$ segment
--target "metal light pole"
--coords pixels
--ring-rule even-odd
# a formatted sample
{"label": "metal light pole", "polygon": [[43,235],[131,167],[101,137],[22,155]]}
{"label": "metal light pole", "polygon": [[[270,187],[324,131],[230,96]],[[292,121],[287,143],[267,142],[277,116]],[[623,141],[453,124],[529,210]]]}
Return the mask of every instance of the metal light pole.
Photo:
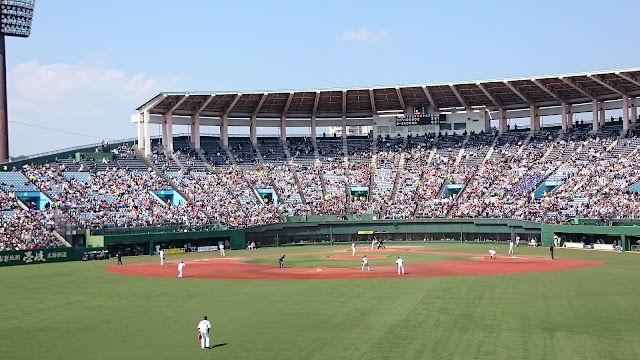
{"label": "metal light pole", "polygon": [[9,160],[8,121],[7,92],[6,59],[5,37],[28,37],[30,34],[35,4],[35,0],[1,0],[0,54],[0,162],[5,162]]}

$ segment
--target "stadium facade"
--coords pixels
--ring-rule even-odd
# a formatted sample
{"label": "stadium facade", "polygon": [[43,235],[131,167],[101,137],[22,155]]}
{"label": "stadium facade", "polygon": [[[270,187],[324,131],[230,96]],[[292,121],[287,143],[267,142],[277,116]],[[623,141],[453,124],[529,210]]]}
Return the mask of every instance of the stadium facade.
{"label": "stadium facade", "polygon": [[[149,253],[159,243],[210,248],[220,241],[229,241],[232,248],[241,248],[249,240],[265,245],[299,242],[369,240],[372,236],[408,240],[504,240],[518,237],[548,242],[557,234],[576,246],[598,243],[599,248],[621,244],[628,250],[640,247],[640,233],[636,225],[640,216],[640,130],[637,126],[636,98],[640,93],[637,80],[638,70],[455,84],[312,91],[237,93],[161,93],[140,107],[132,119],[138,125],[138,138],[110,144],[102,143],[0,165],[0,259],[33,260],[33,250],[63,246],[120,249],[132,254]],[[317,129],[330,126],[371,128],[367,135],[317,136]],[[84,256],[81,252],[48,251],[38,255],[72,259]],[[564,119],[559,126],[541,126],[540,117],[556,114]],[[509,128],[507,119],[530,118],[529,128]],[[311,136],[289,136],[288,127],[309,127]],[[200,126],[220,126],[220,136],[200,135]],[[279,137],[257,136],[259,127],[279,128]],[[249,127],[249,136],[229,136],[229,127]],[[162,137],[150,137],[149,128],[154,122],[164,125]],[[192,126],[189,135],[173,135],[173,124]],[[581,122],[570,121],[575,113],[593,114],[593,121]],[[498,131],[488,131],[492,118],[499,121]]]}
{"label": "stadium facade", "polygon": [[[340,127],[342,136],[348,136],[347,127],[371,127],[374,134],[395,133],[416,135],[421,132],[458,132],[487,130],[486,122],[490,119],[498,119],[500,132],[507,131],[507,119],[530,118],[530,131],[540,130],[540,116],[561,115],[562,130],[573,128],[572,113],[591,113],[593,130],[597,131],[604,125],[606,110],[622,109],[622,125],[624,131],[637,122],[637,98],[640,94],[640,69],[625,70],[470,82],[323,90],[244,92],[201,92],[161,93],[137,108],[131,120],[138,125],[138,141],[146,154],[150,154],[150,124],[161,124],[163,136],[168,148],[172,150],[171,137],[173,124],[191,126],[191,136],[197,150],[200,146],[200,126],[219,126],[223,145],[228,146],[229,127],[239,126],[249,128],[252,144],[257,143],[258,127],[279,128],[282,141],[287,138],[287,128],[296,127],[310,128],[310,137],[316,139],[318,127]],[[416,109],[424,109],[424,114],[450,114],[447,122],[405,126],[395,126],[397,116],[411,116]]]}

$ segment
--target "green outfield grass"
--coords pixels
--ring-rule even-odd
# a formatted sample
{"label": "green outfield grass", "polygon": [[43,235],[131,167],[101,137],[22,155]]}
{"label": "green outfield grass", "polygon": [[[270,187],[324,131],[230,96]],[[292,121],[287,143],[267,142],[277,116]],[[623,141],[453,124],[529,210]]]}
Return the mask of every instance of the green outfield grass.
{"label": "green outfield grass", "polygon": [[[563,359],[640,359],[638,328],[640,321],[640,254],[562,250],[556,252],[559,258],[599,259],[607,261],[607,265],[555,272],[461,277],[336,280],[231,280],[148,278],[111,274],[104,269],[116,260],[54,264],[0,268],[0,358],[9,360],[34,359],[328,359]],[[274,256],[287,253],[289,266],[297,260],[326,262],[321,255],[294,255],[300,253],[335,251],[337,246],[303,246],[249,251],[228,251],[229,256],[255,256],[272,261]],[[212,350],[200,350],[195,326],[203,315],[208,315],[213,325],[212,342],[225,345]],[[429,249],[486,253],[487,244],[426,244]],[[170,256],[169,260],[218,257],[217,253]],[[519,248],[519,253],[547,255],[548,249]],[[155,261],[156,257],[124,258],[125,263]],[[403,256],[408,264],[419,259],[408,254]],[[434,261],[436,255],[425,255],[422,261]],[[498,254],[507,253],[504,244]]]}
{"label": "green outfield grass", "polygon": [[[356,256],[352,257],[350,251],[338,252],[328,250],[333,247],[324,247],[324,249],[316,249],[317,254],[307,254],[309,249],[302,254],[293,253],[286,257],[285,266],[298,267],[357,267],[361,266],[361,260],[366,253],[370,258],[369,262],[371,266],[382,265],[395,265],[396,257],[400,255],[406,263],[428,262],[461,259],[466,257],[444,254],[431,254],[406,252],[400,253],[390,252],[384,253],[379,251],[364,249],[357,251]],[[276,264],[278,255],[274,256],[258,256],[241,260],[250,263]],[[385,256],[382,258],[375,258],[375,256]],[[342,258],[331,258],[339,255]],[[283,248],[278,250],[283,253]]]}

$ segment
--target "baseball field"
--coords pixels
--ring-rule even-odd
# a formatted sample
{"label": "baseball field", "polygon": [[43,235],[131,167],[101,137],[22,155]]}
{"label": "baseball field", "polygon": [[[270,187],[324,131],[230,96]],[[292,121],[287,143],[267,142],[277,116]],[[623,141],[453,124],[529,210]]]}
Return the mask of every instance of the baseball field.
{"label": "baseball field", "polygon": [[[640,358],[638,327],[640,323],[640,254],[557,249],[556,260],[550,261],[547,248],[517,248],[515,258],[506,255],[507,245],[499,245],[497,261],[488,260],[486,244],[397,244],[384,250],[369,250],[367,244],[360,244],[354,258],[348,246],[308,246],[230,251],[223,260],[218,253],[199,253],[169,256],[162,267],[157,257],[124,258],[124,266],[116,266],[116,259],[88,262],[78,262],[1,268],[0,353],[2,359],[323,359],[634,359]],[[201,350],[195,325],[207,314],[212,324],[212,350]],[[402,256],[407,272],[403,277],[396,274],[395,259]],[[361,271],[361,257],[367,253],[372,271]],[[177,262],[185,260],[184,279],[177,279]],[[277,267],[277,257],[287,254],[284,270]]]}

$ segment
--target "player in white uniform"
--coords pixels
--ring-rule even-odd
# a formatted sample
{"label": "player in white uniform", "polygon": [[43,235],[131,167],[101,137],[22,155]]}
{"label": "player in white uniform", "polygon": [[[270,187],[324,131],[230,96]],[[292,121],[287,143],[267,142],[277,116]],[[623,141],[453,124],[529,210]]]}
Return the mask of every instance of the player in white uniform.
{"label": "player in white uniform", "polygon": [[183,278],[183,269],[186,265],[182,260],[178,265],[178,278]]}
{"label": "player in white uniform", "polygon": [[374,250],[377,242],[377,238],[376,240],[375,236],[372,240],[371,246],[371,250]]}
{"label": "player in white uniform", "polygon": [[520,241],[520,237],[518,236],[516,236],[515,243],[516,248],[518,246]]}
{"label": "player in white uniform", "polygon": [[221,242],[219,243],[220,255],[224,257],[225,255],[226,257],[224,248],[225,247],[224,242]]}
{"label": "player in white uniform", "polygon": [[352,252],[352,256],[355,256],[356,250],[356,243],[354,242],[352,242],[351,247]]}
{"label": "player in white uniform", "polygon": [[160,261],[161,265],[164,265],[165,256],[165,252],[164,249],[162,249],[159,251]]}
{"label": "player in white uniform", "polygon": [[402,259],[398,256],[396,261],[397,267],[398,275],[403,274],[405,274],[404,263],[403,259]]}
{"label": "player in white uniform", "polygon": [[201,349],[210,348],[210,339],[209,334],[211,327],[211,325],[207,318],[207,316],[204,316],[203,320],[201,320],[197,326],[200,335],[199,337],[201,341]]}
{"label": "player in white uniform", "polygon": [[366,255],[365,254],[362,260],[362,266],[361,271],[364,271],[365,266],[368,270],[369,271],[371,271],[371,268],[370,270],[368,259]]}
{"label": "player in white uniform", "polygon": [[511,241],[509,243],[509,249],[508,253],[509,255],[513,255],[514,253],[514,243],[515,242]]}
{"label": "player in white uniform", "polygon": [[495,260],[496,258],[496,252],[494,248],[490,248],[489,251],[490,256],[490,260]]}

